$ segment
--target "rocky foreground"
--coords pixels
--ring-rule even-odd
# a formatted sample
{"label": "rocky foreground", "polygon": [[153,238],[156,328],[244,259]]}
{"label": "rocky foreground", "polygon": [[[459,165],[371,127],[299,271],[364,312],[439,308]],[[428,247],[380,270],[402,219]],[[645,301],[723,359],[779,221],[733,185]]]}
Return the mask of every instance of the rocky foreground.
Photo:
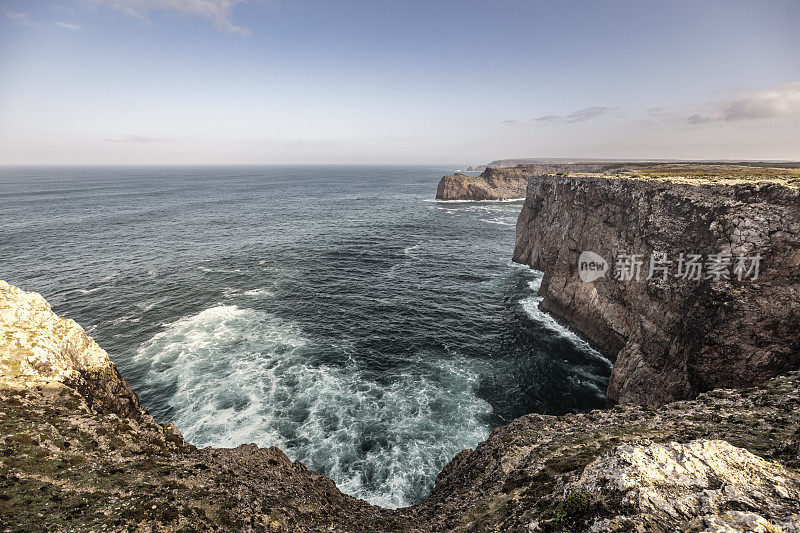
{"label": "rocky foreground", "polygon": [[496,431],[475,450],[464,450],[442,471],[429,498],[417,506],[393,511],[378,508],[341,493],[330,480],[287,458],[279,449],[246,445],[233,449],[199,449],[185,442],[175,426],[154,422],[104,352],[75,322],[57,317],[42,297],[0,282],[0,531],[437,531],[800,531],[800,374],[794,373],[774,379],[755,389],[719,390],[657,409],[633,406],[560,417],[529,414]]}

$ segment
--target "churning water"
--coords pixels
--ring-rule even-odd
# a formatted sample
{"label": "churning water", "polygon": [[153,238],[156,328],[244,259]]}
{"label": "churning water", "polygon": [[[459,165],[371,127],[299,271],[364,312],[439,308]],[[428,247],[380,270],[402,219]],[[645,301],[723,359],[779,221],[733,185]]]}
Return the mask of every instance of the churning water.
{"label": "churning water", "polygon": [[485,439],[491,429],[529,412],[555,414],[601,407],[611,365],[537,307],[539,274],[511,263],[516,219],[522,203],[433,202],[437,180],[450,169],[443,167],[310,167],[97,168],[0,169],[0,279],[43,294],[59,314],[76,319],[106,349],[148,409],[161,421],[173,420],[189,441],[199,446],[275,445],[315,470],[331,477],[343,491],[383,506],[404,506],[425,498],[437,474],[456,453]]}

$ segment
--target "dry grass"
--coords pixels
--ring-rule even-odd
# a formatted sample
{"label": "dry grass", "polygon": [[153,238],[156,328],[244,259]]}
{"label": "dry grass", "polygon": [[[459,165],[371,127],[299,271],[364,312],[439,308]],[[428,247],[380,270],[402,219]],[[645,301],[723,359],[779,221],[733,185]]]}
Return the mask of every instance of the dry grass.
{"label": "dry grass", "polygon": [[794,188],[800,188],[800,168],[795,168],[791,166],[778,166],[731,164],[675,163],[677,164],[626,165],[620,168],[611,168],[602,173],[569,173],[574,176],[604,176],[610,178],[629,178],[647,180],[653,180],[692,184],[725,184],[732,185],[748,183],[772,183]]}

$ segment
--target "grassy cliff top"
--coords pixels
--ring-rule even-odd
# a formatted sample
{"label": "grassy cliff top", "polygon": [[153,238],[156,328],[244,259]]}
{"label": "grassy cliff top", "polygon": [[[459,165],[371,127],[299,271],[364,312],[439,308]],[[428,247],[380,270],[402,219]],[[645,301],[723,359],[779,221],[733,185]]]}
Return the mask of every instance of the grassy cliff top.
{"label": "grassy cliff top", "polygon": [[771,183],[800,189],[800,165],[782,165],[770,166],[764,165],[677,163],[675,164],[636,165],[608,169],[601,173],[582,173],[572,172],[566,175],[574,177],[584,177],[589,176],[610,178],[614,179],[621,178],[666,181],[696,185],[707,184],[719,184],[732,185],[754,183]]}

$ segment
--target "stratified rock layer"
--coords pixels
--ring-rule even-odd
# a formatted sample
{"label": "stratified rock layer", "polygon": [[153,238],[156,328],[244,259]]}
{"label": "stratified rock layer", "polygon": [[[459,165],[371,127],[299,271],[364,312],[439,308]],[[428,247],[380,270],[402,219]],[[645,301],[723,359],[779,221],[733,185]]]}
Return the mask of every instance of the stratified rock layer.
{"label": "stratified rock layer", "polygon": [[[800,366],[800,195],[797,169],[736,166],[665,165],[649,166],[635,173],[551,175],[532,177],[518,222],[514,260],[543,271],[541,308],[558,316],[611,357],[617,357],[607,393],[610,402],[657,404],[690,397],[713,388],[751,386]],[[741,282],[731,271],[730,279],[706,279],[706,270],[701,280],[675,278],[679,255],[701,254],[706,262],[714,255],[761,257],[758,280],[746,275]],[[582,251],[592,251],[606,259],[614,270],[614,258],[624,254],[640,254],[644,261],[641,279],[619,280],[609,275],[585,284],[578,276],[578,258]],[[664,281],[658,272],[648,281],[649,260],[658,251],[674,262],[670,276]]]}
{"label": "stratified rock layer", "polygon": [[437,188],[436,200],[503,200],[524,198],[528,180],[528,176],[525,172],[505,173],[496,178],[494,170],[487,170],[479,176],[469,176],[459,173],[449,176],[445,176],[441,179]]}

